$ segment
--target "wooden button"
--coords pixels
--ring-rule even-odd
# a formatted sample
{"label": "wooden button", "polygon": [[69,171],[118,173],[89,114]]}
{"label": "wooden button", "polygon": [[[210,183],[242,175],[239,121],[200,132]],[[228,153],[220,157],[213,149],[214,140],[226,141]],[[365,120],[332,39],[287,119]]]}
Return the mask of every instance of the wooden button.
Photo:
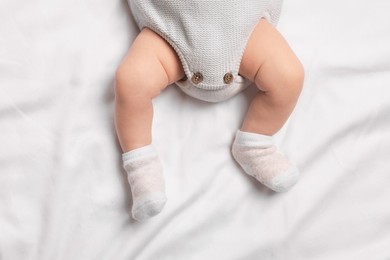
{"label": "wooden button", "polygon": [[234,78],[232,74],[233,73],[227,73],[225,74],[223,80],[224,78],[224,83],[226,84],[230,84],[232,83]]}
{"label": "wooden button", "polygon": [[198,84],[202,82],[203,80],[203,75],[199,72],[197,72],[193,74],[192,79],[191,79],[194,84]]}

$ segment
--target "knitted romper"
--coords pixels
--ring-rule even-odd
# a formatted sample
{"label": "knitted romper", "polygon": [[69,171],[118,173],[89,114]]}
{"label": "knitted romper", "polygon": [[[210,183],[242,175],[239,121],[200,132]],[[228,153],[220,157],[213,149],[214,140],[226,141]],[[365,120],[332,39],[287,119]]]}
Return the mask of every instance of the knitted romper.
{"label": "knitted romper", "polygon": [[204,101],[215,102],[227,100],[247,87],[251,82],[238,74],[241,61],[247,42],[253,30],[261,18],[265,18],[276,27],[279,18],[283,0],[128,0],[133,15],[139,28],[149,28],[165,39],[174,49],[180,58],[186,77],[176,83],[184,92],[191,96]]}

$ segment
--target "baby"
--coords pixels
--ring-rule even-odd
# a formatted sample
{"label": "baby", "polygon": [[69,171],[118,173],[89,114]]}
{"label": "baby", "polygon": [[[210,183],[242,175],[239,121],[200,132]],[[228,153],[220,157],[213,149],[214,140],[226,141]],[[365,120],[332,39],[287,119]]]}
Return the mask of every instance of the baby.
{"label": "baby", "polygon": [[271,137],[284,125],[294,108],[302,88],[304,76],[303,67],[285,40],[275,28],[280,14],[282,0],[129,0],[130,8],[141,31],[137,37],[117,70],[115,94],[115,117],[117,133],[123,152],[123,164],[128,176],[133,199],[132,214],[134,219],[141,221],[160,213],[166,202],[165,190],[161,164],[152,143],[151,131],[153,114],[152,99],[170,84],[175,83],[188,95],[208,102],[219,102],[231,98],[253,82],[259,90],[251,103],[240,130],[237,131],[232,147],[232,155],[245,172],[274,191],[282,192],[287,190],[297,182],[299,173],[293,164],[279,152]]}

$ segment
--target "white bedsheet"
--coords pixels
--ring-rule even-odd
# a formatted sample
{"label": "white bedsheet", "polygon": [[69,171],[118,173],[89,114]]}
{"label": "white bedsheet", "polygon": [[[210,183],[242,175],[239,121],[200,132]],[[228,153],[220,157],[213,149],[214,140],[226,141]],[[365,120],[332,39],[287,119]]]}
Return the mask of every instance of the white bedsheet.
{"label": "white bedsheet", "polygon": [[172,85],[155,100],[154,141],[163,161],[167,187],[168,203],[161,214],[148,222],[140,224],[130,220],[131,194],[121,167],[120,152],[113,124],[113,76],[116,68],[137,32],[126,2],[118,0],[41,0],[31,1],[0,0],[0,260],[71,260],[232,259],[308,259],[313,260],[390,259],[390,70],[390,2],[386,0],[324,1],[286,0],[279,27],[306,67],[305,87],[295,111],[276,139],[285,153],[296,162],[302,172],[301,180],[290,192],[282,194],[273,193],[246,176],[232,158],[229,146],[256,89],[252,88],[226,102],[211,104],[194,100]]}

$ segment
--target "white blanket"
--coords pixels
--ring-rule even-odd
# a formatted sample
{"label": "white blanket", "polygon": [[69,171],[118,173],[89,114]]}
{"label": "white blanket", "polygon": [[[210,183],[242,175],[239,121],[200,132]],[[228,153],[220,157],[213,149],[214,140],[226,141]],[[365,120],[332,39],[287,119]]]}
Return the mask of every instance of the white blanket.
{"label": "white blanket", "polygon": [[167,186],[168,203],[161,214],[146,223],[133,222],[130,217],[131,193],[121,167],[120,152],[113,124],[113,78],[115,70],[138,31],[124,0],[41,0],[31,1],[0,0],[0,260],[86,260],[245,259],[308,259],[323,260],[390,259],[390,76],[390,2],[386,0],[324,1],[286,0],[278,27],[302,61],[306,70],[305,86],[296,109],[287,124],[277,136],[277,140],[284,152],[297,163],[302,173],[300,181],[289,193],[275,194],[249,178],[232,159],[230,146],[251,98],[255,92],[254,87],[223,103],[209,104],[188,97],[173,85],[154,100],[155,112],[153,132],[154,142],[163,162]]}

